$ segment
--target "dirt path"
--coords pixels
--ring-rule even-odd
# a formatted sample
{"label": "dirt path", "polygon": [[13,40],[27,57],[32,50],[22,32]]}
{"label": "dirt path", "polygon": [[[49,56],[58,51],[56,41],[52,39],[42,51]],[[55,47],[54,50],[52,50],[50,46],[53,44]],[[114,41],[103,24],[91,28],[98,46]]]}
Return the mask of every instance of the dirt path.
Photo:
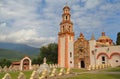
{"label": "dirt path", "polygon": [[110,72],[102,71],[102,72],[98,70],[96,70],[92,71],[82,72],[76,73],[76,72],[71,74],[59,76],[48,78],[49,79],[58,79],[71,77],[82,74],[87,74],[85,73],[92,74],[120,74],[120,72]]}

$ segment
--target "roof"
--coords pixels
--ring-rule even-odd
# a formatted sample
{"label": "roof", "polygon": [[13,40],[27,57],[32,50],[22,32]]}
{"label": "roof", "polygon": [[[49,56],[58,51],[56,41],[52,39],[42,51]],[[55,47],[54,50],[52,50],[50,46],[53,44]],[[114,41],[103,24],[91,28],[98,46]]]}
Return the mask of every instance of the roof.
{"label": "roof", "polygon": [[18,64],[20,64],[20,62],[12,62],[13,65]]}
{"label": "roof", "polygon": [[70,10],[69,6],[66,5],[63,9],[63,11],[66,7],[67,8]]}
{"label": "roof", "polygon": [[107,36],[100,36],[98,39],[98,40],[103,39],[111,39]]}
{"label": "roof", "polygon": [[102,36],[99,37],[98,40],[108,39],[112,39],[105,35],[105,32],[104,32],[102,32]]}

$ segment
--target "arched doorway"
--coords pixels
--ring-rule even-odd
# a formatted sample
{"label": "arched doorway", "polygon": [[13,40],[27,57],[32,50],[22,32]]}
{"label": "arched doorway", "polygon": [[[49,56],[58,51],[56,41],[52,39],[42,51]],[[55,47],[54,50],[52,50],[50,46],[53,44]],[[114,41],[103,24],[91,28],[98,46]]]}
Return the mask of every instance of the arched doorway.
{"label": "arched doorway", "polygon": [[81,63],[81,68],[85,68],[85,62],[83,60],[79,63]]}
{"label": "arched doorway", "polygon": [[31,68],[31,63],[32,63],[30,58],[26,56],[26,57],[23,58],[20,62],[20,70],[30,70]]}
{"label": "arched doorway", "polygon": [[24,59],[23,62],[23,70],[29,70],[29,64],[30,64],[28,59]]}

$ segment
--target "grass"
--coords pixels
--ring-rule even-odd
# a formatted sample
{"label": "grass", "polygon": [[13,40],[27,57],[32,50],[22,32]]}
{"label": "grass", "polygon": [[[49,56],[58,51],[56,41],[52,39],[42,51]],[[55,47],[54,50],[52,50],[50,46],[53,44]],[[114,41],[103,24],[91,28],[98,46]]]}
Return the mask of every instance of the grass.
{"label": "grass", "polygon": [[85,72],[89,70],[83,69],[77,69],[73,68],[72,70],[71,68],[71,72],[75,72],[76,73],[81,72]]}
{"label": "grass", "polygon": [[[20,72],[18,71],[14,72],[10,72],[9,74],[11,75],[12,79],[17,79],[18,76]],[[26,79],[29,79],[31,74],[32,74],[32,71],[23,71],[24,75],[25,73]],[[5,73],[0,73],[0,79],[2,79],[4,77]]]}
{"label": "grass", "polygon": [[116,67],[114,68],[110,68],[104,71],[111,72],[120,72],[120,67]]}
{"label": "grass", "polygon": [[[58,79],[120,79],[120,74],[105,74],[101,72],[120,72],[120,67],[115,67],[117,68],[110,68],[103,70],[99,71],[102,73],[88,73],[90,74],[86,73],[72,76],[69,76],[66,78],[67,77],[59,78]],[[18,76],[20,72],[19,71],[17,72],[10,72],[9,74],[11,75],[12,79],[17,79]],[[71,71],[75,73],[85,72],[88,70],[82,69],[72,69]],[[25,73],[26,79],[29,79],[31,74],[32,74],[32,71],[23,71],[24,75]],[[0,79],[2,79],[5,74],[6,73],[0,73]],[[58,71],[60,70],[59,68]],[[65,74],[64,76],[66,76]]]}
{"label": "grass", "polygon": [[[80,74],[82,75],[72,76],[74,77],[62,78],[63,79],[120,79],[120,74],[109,74],[111,75],[105,74]],[[57,79],[62,79],[60,78],[59,78]]]}

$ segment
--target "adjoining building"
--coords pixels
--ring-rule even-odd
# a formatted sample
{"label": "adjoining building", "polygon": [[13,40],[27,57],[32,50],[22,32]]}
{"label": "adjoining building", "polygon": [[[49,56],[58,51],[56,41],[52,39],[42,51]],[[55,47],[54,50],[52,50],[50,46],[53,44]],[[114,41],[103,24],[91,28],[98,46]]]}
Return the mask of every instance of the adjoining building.
{"label": "adjoining building", "polygon": [[93,39],[89,40],[90,54],[90,65],[94,65],[105,64],[111,64],[112,67],[119,66],[120,66],[120,46],[118,46],[114,45],[112,39],[105,35],[105,32],[102,32],[102,34],[98,39],[98,40]]}
{"label": "adjoining building", "polygon": [[62,21],[60,24],[60,32],[58,34],[58,63],[60,67],[64,67],[69,68],[67,67],[74,68],[72,67],[77,68],[86,68],[90,65],[108,64],[111,64],[112,67],[119,66],[120,66],[120,46],[116,46],[113,44],[113,40],[107,36],[106,37],[105,32],[102,32],[102,35],[96,40],[95,41],[94,35],[92,35],[91,40],[86,40],[83,34],[84,33],[80,33],[80,35],[77,40],[74,40],[74,37],[73,24],[70,17],[71,17],[70,10],[71,9],[67,6],[66,6],[63,8]]}

